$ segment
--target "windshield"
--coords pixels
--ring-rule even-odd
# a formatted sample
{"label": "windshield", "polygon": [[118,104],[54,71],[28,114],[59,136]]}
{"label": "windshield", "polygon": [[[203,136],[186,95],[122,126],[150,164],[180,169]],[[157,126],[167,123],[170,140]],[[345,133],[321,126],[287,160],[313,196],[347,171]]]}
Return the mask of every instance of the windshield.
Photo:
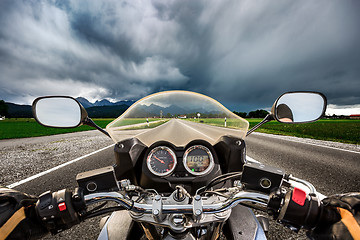
{"label": "windshield", "polygon": [[249,123],[245,120],[234,114],[214,99],[201,94],[185,91],[167,91],[150,95],[136,102],[125,112],[119,117],[106,126],[106,128],[112,138],[116,143],[125,139],[135,137],[148,146],[158,141],[167,141],[172,143],[177,146],[184,146],[193,140],[203,139],[212,144],[216,143],[220,137],[227,135],[239,138],[244,138],[248,129]]}

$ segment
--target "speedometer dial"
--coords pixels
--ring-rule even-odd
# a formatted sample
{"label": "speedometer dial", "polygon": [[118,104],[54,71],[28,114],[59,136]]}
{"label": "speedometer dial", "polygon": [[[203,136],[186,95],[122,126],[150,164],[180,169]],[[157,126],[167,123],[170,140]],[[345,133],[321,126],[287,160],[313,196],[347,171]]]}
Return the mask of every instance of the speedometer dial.
{"label": "speedometer dial", "polygon": [[184,155],[183,160],[184,166],[186,170],[190,173],[194,175],[204,175],[208,173],[213,169],[214,165],[214,160],[210,150],[206,147],[202,145],[194,145],[187,149]]}
{"label": "speedometer dial", "polygon": [[168,147],[164,146],[160,146],[151,150],[147,158],[147,166],[150,171],[155,175],[160,176],[166,176],[171,174],[174,170],[177,162],[175,153]]}

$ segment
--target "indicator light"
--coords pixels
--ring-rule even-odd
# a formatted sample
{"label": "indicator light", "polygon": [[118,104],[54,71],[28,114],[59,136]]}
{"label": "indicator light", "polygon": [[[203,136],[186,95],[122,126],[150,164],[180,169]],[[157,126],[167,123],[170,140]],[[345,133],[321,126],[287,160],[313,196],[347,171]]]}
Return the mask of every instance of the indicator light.
{"label": "indicator light", "polygon": [[65,211],[66,210],[66,206],[65,202],[61,202],[63,203],[59,203],[58,206],[59,210],[61,211]]}
{"label": "indicator light", "polygon": [[306,192],[299,188],[297,188],[295,187],[293,191],[292,200],[299,205],[304,206],[306,198],[307,198],[307,196]]}

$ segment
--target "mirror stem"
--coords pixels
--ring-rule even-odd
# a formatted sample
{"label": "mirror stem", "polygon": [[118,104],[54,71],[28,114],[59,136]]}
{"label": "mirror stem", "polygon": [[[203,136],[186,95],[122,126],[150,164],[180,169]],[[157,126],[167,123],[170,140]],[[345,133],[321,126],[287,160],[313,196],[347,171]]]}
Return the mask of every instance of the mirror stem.
{"label": "mirror stem", "polygon": [[262,125],[270,121],[274,120],[274,118],[272,114],[268,114],[264,119],[248,131],[246,135],[247,136],[249,135],[257,129]]}
{"label": "mirror stem", "polygon": [[86,117],[82,123],[85,125],[87,125],[95,128],[103,133],[109,137],[110,137],[109,133],[105,130],[98,126],[91,118],[87,117]]}

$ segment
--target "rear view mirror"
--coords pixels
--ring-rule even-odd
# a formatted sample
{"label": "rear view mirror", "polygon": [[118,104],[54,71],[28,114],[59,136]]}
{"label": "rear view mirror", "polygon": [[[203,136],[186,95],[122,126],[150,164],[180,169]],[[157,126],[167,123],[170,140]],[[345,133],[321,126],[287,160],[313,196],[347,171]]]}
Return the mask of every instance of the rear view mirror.
{"label": "rear view mirror", "polygon": [[285,123],[301,123],[312,122],[317,120],[322,117],[325,112],[327,103],[326,97],[323,94],[315,92],[289,92],[280,96],[275,102],[272,109],[272,113],[275,119],[280,122]]}
{"label": "rear view mirror", "polygon": [[61,96],[51,96],[49,97],[41,97],[34,100],[32,108],[33,108],[33,114],[38,123],[45,126],[49,127],[62,128],[73,128],[81,125],[87,116],[86,111],[77,100],[71,97]]}

